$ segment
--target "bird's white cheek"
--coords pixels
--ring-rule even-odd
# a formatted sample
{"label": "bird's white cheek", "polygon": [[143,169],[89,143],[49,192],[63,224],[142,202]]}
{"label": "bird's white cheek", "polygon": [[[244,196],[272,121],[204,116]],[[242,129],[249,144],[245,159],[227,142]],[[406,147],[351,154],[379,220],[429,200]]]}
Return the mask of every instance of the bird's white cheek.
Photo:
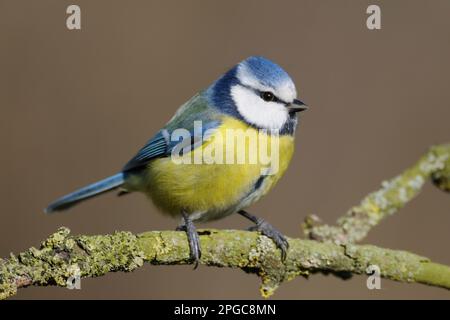
{"label": "bird's white cheek", "polygon": [[288,113],[284,105],[274,102],[267,102],[263,100],[253,91],[239,85],[236,85],[231,88],[231,95],[237,107],[237,109],[241,116],[248,122],[261,128],[278,130],[282,128],[288,119]]}

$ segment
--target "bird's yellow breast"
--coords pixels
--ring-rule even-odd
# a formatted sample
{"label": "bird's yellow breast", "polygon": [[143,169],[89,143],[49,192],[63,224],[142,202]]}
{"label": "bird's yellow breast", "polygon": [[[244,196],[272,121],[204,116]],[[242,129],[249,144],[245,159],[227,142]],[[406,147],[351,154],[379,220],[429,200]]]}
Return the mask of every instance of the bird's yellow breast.
{"label": "bird's yellow breast", "polygon": [[[240,209],[239,204],[245,200],[247,206],[268,192],[271,188],[285,172],[292,157],[294,149],[293,137],[289,135],[275,136],[257,130],[243,122],[227,116],[222,123],[202,145],[178,158],[169,157],[156,159],[150,162],[146,170],[146,174],[142,180],[137,183],[139,190],[145,192],[161,210],[172,215],[179,215],[182,209],[191,214],[198,213],[209,213],[209,218],[203,220],[211,220],[219,217],[225,212]],[[279,163],[274,163],[276,155]],[[254,141],[256,136],[257,143],[255,147]],[[255,164],[255,153],[263,155],[257,155]],[[244,142],[238,140],[245,137]],[[257,196],[249,197],[253,193]]]}

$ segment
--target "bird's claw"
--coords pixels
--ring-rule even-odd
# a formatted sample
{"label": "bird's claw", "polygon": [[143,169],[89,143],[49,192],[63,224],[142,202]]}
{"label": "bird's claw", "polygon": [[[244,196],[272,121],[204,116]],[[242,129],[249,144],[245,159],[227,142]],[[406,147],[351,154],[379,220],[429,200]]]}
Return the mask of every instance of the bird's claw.
{"label": "bird's claw", "polygon": [[270,224],[264,220],[259,217],[256,224],[248,229],[250,231],[257,231],[264,235],[273,240],[276,245],[281,251],[281,257],[282,261],[285,261],[287,255],[288,247],[289,249],[289,244],[285,236]]}

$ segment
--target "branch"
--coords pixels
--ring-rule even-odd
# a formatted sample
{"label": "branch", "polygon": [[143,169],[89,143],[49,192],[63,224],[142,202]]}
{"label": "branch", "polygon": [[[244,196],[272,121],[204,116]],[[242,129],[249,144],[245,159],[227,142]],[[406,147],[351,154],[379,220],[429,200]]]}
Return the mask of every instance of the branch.
{"label": "branch", "polygon": [[[382,277],[403,282],[416,282],[450,289],[450,267],[431,262],[426,258],[406,252],[384,249],[369,245],[339,245],[308,240],[289,239],[290,247],[286,260],[281,262],[279,251],[270,239],[255,232],[231,230],[199,230],[202,249],[201,263],[208,266],[239,268],[247,272],[256,274],[262,279],[261,292],[264,297],[269,297],[282,282],[317,272],[365,274],[369,265],[379,265]],[[189,264],[189,249],[185,233],[174,231],[153,231],[137,235],[127,232],[117,232],[112,235],[82,236],[71,236],[68,228],[61,228],[42,243],[40,249],[32,248],[8,259],[0,261],[0,298],[6,298],[16,294],[18,288],[34,285],[57,285],[66,288],[68,279],[73,276],[88,277],[97,277],[113,271],[131,271],[142,266],[145,261],[157,265]]]}
{"label": "branch", "polygon": [[[381,189],[367,196],[359,205],[352,208],[338,222],[337,226],[317,225],[317,219],[309,218],[304,227],[307,234],[313,240],[289,239],[290,247],[285,262],[281,261],[280,252],[269,238],[254,232],[231,230],[199,230],[202,252],[201,263],[208,266],[239,268],[246,272],[257,274],[262,279],[261,292],[264,297],[270,296],[282,282],[317,272],[332,273],[341,277],[351,274],[365,274],[368,266],[377,265],[380,269],[382,277],[403,282],[415,282],[450,289],[450,267],[432,262],[428,259],[408,252],[385,249],[369,245],[356,245],[351,243],[361,240],[373,226],[402,207],[418,193],[427,179],[431,178],[435,185],[445,191],[450,191],[450,145],[435,146],[413,166],[400,175],[382,185]],[[61,228],[41,244],[40,249],[32,248],[8,259],[0,259],[0,300],[16,295],[18,289],[32,285],[56,285],[64,287],[74,277],[96,277],[117,271],[131,271],[141,266],[146,262],[157,265],[189,264],[189,248],[185,232],[172,231],[154,231],[135,235],[128,232],[117,232],[111,235],[84,236],[71,236],[68,228]]]}
{"label": "branch", "polygon": [[450,192],[450,144],[432,147],[417,163],[399,175],[390,180],[383,182],[381,188],[365,197],[360,204],[349,209],[345,215],[338,219],[337,226],[322,225],[321,221],[317,216],[313,215],[307,217],[303,226],[304,232],[310,239],[322,242],[332,242],[337,244],[354,243],[362,240],[374,226],[375,226],[383,219],[395,213],[416,196],[422,188],[425,182],[431,178],[432,182],[441,190]]}

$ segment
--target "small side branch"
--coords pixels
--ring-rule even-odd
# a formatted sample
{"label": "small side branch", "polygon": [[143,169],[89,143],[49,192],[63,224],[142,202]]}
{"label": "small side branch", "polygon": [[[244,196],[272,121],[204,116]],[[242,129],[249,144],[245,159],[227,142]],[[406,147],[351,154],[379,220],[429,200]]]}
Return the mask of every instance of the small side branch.
{"label": "small side branch", "polygon": [[360,204],[349,209],[345,215],[338,219],[336,226],[323,225],[318,217],[314,215],[308,217],[305,221],[304,226],[304,230],[307,236],[311,239],[323,242],[332,242],[338,244],[355,243],[365,238],[369,231],[383,219],[395,213],[416,196],[422,188],[425,182],[429,179],[440,189],[447,192],[450,192],[450,144],[445,144],[432,147],[417,163],[399,175],[390,180],[383,182],[381,188],[365,197]]}

